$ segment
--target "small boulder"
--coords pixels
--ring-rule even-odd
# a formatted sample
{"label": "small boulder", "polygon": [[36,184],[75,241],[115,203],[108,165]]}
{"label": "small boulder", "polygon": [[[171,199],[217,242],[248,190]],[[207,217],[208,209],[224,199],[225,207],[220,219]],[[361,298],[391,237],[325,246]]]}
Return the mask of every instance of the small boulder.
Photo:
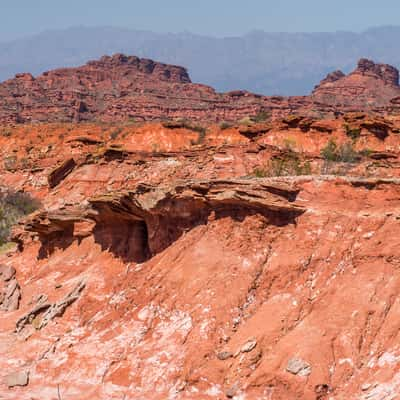
{"label": "small boulder", "polygon": [[227,398],[232,398],[236,396],[238,392],[239,388],[238,384],[236,382],[234,385],[229,388],[225,391],[225,394]]}
{"label": "small boulder", "polygon": [[0,279],[6,282],[10,280],[15,277],[16,272],[15,268],[11,266],[5,265],[0,265]]}
{"label": "small boulder", "polygon": [[21,297],[21,290],[19,285],[16,279],[13,279],[8,282],[8,284],[0,294],[0,309],[8,312],[18,310]]}
{"label": "small boulder", "polygon": [[262,134],[266,133],[272,129],[270,125],[266,123],[255,123],[257,124],[239,126],[238,130],[240,134],[248,138],[248,139],[252,139]]}
{"label": "small boulder", "polygon": [[365,383],[361,385],[361,390],[364,391],[368,391],[372,386],[372,384],[370,383]]}
{"label": "small boulder", "polygon": [[331,394],[332,389],[330,385],[323,383],[325,384],[320,384],[316,385],[314,389],[316,396],[316,400],[322,400],[326,399],[329,394],[330,392]]}
{"label": "small boulder", "polygon": [[233,355],[232,353],[227,351],[225,351],[218,353],[217,356],[218,359],[224,361],[222,360],[226,360],[234,356]]}
{"label": "small boulder", "polygon": [[22,371],[20,372],[15,372],[10,374],[5,377],[5,383],[9,388],[17,386],[27,386],[29,382],[29,372]]}
{"label": "small boulder", "polygon": [[255,348],[257,344],[257,340],[254,338],[250,339],[241,347],[241,352],[244,353],[250,352]]}
{"label": "small boulder", "polygon": [[307,376],[311,374],[311,367],[308,363],[303,360],[299,358],[291,358],[288,362],[286,369],[286,371],[294,375],[303,376]]}

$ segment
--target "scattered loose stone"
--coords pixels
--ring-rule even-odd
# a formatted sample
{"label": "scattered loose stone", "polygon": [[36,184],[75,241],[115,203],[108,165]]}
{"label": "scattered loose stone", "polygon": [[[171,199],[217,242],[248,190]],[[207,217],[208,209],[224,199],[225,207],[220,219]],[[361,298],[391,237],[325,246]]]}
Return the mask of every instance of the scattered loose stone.
{"label": "scattered loose stone", "polygon": [[257,340],[253,338],[254,339],[249,339],[241,348],[241,352],[244,353],[250,352],[251,351],[255,348],[257,344]]}
{"label": "scattered loose stone", "polygon": [[373,384],[368,383],[364,383],[361,387],[362,392],[363,391],[366,391],[370,389],[372,385]]}
{"label": "scattered loose stone", "polygon": [[[50,321],[56,317],[62,316],[67,307],[73,303],[79,298],[81,293],[86,286],[86,282],[79,282],[75,288],[66,296],[58,302],[52,304],[44,302],[36,305],[32,310],[22,317],[16,322],[16,327],[15,332],[20,332],[25,326],[34,322],[35,328],[39,330],[46,326]],[[38,316],[43,313],[43,316],[39,321]]]}
{"label": "scattered loose stone", "polygon": [[15,277],[16,271],[14,267],[5,265],[0,265],[0,279],[6,282],[10,280]]}
{"label": "scattered loose stone", "polygon": [[[19,332],[22,331],[25,326],[32,323],[34,320],[37,321],[36,318],[42,313],[48,309],[51,305],[52,304],[44,302],[39,304],[38,304],[30,311],[19,319],[16,323],[16,325],[15,332]],[[39,323],[35,323],[35,328],[38,329],[39,327]]]}
{"label": "scattered loose stone", "polygon": [[307,376],[311,374],[311,367],[308,363],[303,360],[299,358],[291,358],[288,362],[286,369],[286,371],[295,375],[302,376]]}
{"label": "scattered loose stone", "polygon": [[13,311],[18,310],[21,296],[20,287],[17,281],[15,279],[11,281],[10,282],[8,286],[7,286],[2,304],[2,308],[6,311]]}
{"label": "scattered loose stone", "polygon": [[15,372],[10,374],[5,377],[5,383],[9,388],[17,386],[27,386],[29,382],[29,372]]}
{"label": "scattered loose stone", "polygon": [[217,358],[220,360],[226,360],[232,357],[233,357],[233,353],[226,351],[222,351],[224,352],[221,352],[217,354]]}
{"label": "scattered loose stone", "polygon": [[44,314],[38,329],[45,327],[50,321],[56,317],[62,316],[67,307],[77,300],[80,296],[81,293],[85,287],[85,282],[80,282],[71,292],[60,301],[51,305]]}
{"label": "scattered loose stone", "polygon": [[15,277],[16,271],[14,267],[5,265],[0,265],[0,280],[4,282],[4,285],[3,289],[0,293],[0,309],[8,312],[17,310],[19,307],[19,303],[21,296],[21,292],[20,287]]}
{"label": "scattered loose stone", "polygon": [[232,387],[228,388],[225,392],[226,397],[228,398],[232,398],[237,394],[238,390],[238,385],[236,384],[235,383]]}
{"label": "scattered loose stone", "polygon": [[325,384],[320,384],[316,385],[314,390],[317,395],[316,400],[320,400],[325,399],[327,395],[331,392],[332,388],[327,384],[323,383]]}
{"label": "scattered loose stone", "polygon": [[8,283],[0,294],[0,309],[9,312],[13,311],[18,310],[21,297],[21,292],[20,287],[16,279],[12,278]]}

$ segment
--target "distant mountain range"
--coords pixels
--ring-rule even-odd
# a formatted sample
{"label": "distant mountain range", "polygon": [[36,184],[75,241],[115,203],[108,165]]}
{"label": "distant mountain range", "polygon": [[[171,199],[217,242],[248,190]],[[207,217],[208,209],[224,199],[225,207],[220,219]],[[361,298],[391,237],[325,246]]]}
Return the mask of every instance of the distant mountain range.
{"label": "distant mountain range", "polygon": [[301,95],[310,93],[314,86],[331,71],[341,69],[345,72],[349,72],[360,57],[365,57],[400,67],[400,27],[381,27],[370,29],[361,33],[344,32],[326,33],[271,33],[255,31],[239,37],[217,38],[186,33],[168,34],[109,27],[74,27],[65,30],[47,31],[37,35],[9,42],[0,42],[0,80],[8,79],[20,72],[30,72],[35,75],[47,70],[59,67],[80,65],[91,59],[96,59],[105,54],[122,53],[146,57],[167,63],[181,65],[188,68],[192,81],[208,84],[220,91],[243,89],[266,95]]}

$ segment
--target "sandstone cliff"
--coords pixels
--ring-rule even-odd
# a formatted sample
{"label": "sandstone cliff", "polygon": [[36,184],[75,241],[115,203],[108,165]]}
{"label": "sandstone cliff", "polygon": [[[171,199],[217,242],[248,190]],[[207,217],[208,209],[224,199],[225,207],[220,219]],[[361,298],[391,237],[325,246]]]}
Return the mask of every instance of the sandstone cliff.
{"label": "sandstone cliff", "polygon": [[311,97],[317,102],[329,105],[333,105],[339,108],[345,106],[350,107],[356,110],[364,109],[368,109],[388,106],[393,98],[400,96],[399,75],[399,71],[395,68],[389,65],[383,64],[377,64],[370,60],[362,59],[358,62],[357,68],[347,76],[340,71],[328,75],[314,90]]}

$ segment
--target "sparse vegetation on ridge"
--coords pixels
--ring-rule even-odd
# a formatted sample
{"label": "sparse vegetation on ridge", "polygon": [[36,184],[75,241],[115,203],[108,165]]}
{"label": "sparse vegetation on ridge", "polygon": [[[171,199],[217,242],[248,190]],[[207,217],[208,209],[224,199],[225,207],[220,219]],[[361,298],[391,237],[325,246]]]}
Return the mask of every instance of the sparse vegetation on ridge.
{"label": "sparse vegetation on ridge", "polygon": [[207,131],[207,127],[192,122],[186,119],[176,119],[178,120],[168,121],[163,121],[162,124],[165,128],[172,129],[185,129],[193,131],[198,133],[198,138],[192,142],[193,145],[197,145],[203,143],[205,139]]}
{"label": "sparse vegetation on ridge", "polygon": [[294,151],[289,149],[282,155],[273,157],[269,160],[265,166],[254,168],[253,175],[258,178],[265,177],[292,176],[309,175],[312,173],[312,170],[310,161],[302,159],[299,154]]}
{"label": "sparse vegetation on ridge", "polygon": [[358,139],[360,137],[361,133],[361,128],[359,127],[352,127],[348,124],[346,123],[344,126],[345,131],[347,136],[353,140],[354,141]]}
{"label": "sparse vegetation on ridge", "polygon": [[332,138],[327,144],[321,151],[321,155],[325,161],[337,162],[352,163],[358,162],[361,158],[359,153],[354,150],[354,146],[351,142],[347,142],[341,145],[337,145],[335,141]]}
{"label": "sparse vegetation on ridge", "polygon": [[265,110],[260,110],[256,115],[251,118],[254,122],[258,123],[260,122],[264,122],[270,119],[271,117],[271,113]]}

